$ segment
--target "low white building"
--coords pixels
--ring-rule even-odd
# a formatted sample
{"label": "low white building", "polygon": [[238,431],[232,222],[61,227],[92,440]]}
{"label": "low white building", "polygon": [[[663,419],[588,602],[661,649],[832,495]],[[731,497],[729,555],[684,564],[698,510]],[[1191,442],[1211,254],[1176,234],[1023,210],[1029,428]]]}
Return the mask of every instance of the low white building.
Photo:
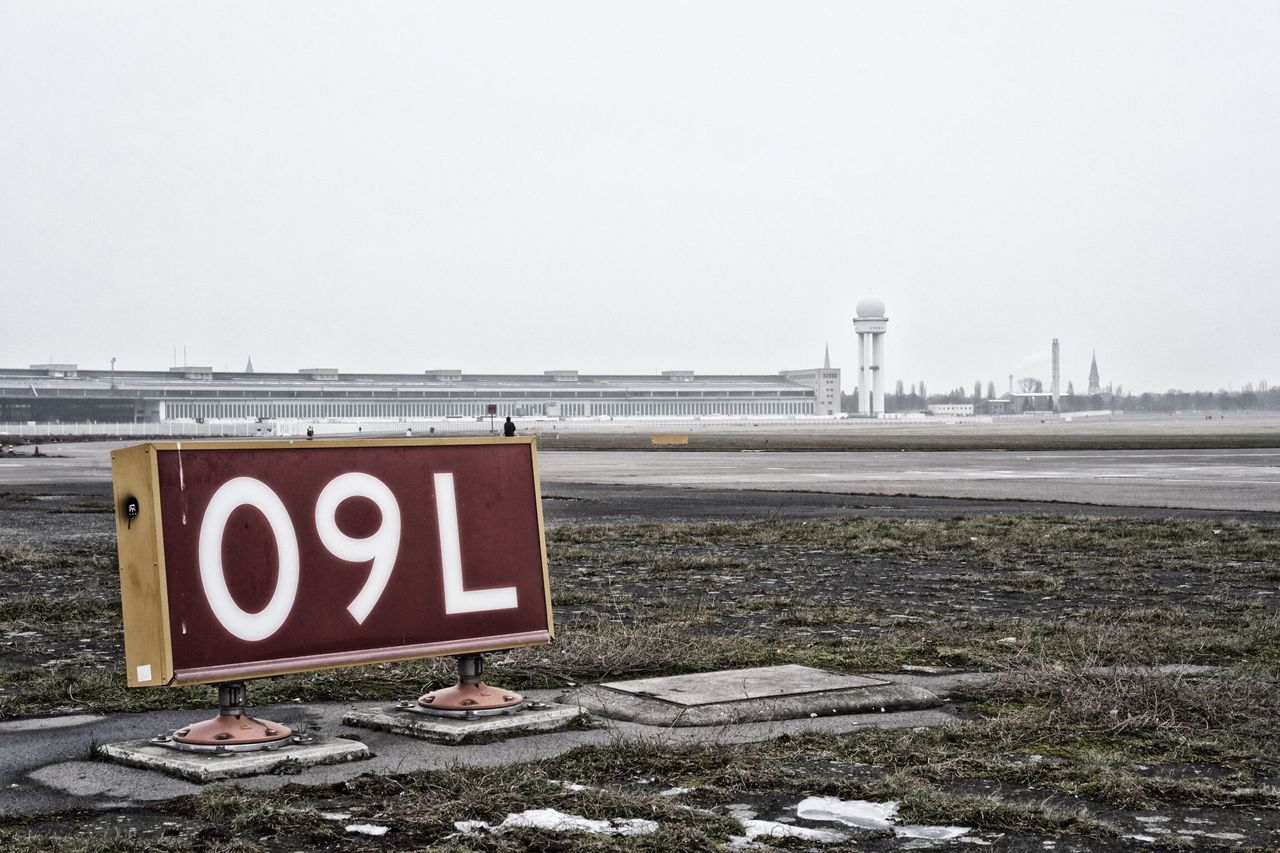
{"label": "low white building", "polygon": [[792,416],[839,412],[839,371],[798,371],[811,377],[804,381],[783,375],[698,375],[684,369],[656,375],[580,375],[576,370],[549,370],[540,375],[471,375],[459,370],[431,370],[416,374],[345,374],[334,368],[307,368],[295,373],[223,372],[207,367],[181,367],[162,371],[82,370],[73,365],[39,365],[26,369],[0,369],[0,422],[53,421],[151,422],[177,419],[206,420],[295,418],[334,420],[484,417],[494,405],[498,416],[600,417]]}
{"label": "low white building", "polygon": [[929,412],[934,415],[947,416],[973,416],[975,413],[975,406],[971,403],[946,403],[942,404],[930,404],[928,407]]}

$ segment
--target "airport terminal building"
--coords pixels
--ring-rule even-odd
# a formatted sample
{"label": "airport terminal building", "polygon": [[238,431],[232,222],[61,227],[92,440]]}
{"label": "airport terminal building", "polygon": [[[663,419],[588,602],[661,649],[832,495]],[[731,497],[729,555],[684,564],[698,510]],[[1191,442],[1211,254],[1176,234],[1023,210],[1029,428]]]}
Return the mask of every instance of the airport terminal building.
{"label": "airport terminal building", "polygon": [[334,368],[308,368],[295,373],[217,372],[210,367],[183,366],[161,371],[80,370],[76,364],[38,364],[25,369],[0,368],[0,422],[97,422],[138,423],[175,421],[306,419],[363,420],[485,417],[494,405],[498,416],[570,418],[609,417],[786,416],[835,414],[830,405],[831,386],[839,400],[839,370],[787,371],[778,375],[704,376],[678,369],[655,375],[582,375],[574,370],[550,370],[538,375],[470,375],[458,370],[429,370],[419,374],[344,374]]}

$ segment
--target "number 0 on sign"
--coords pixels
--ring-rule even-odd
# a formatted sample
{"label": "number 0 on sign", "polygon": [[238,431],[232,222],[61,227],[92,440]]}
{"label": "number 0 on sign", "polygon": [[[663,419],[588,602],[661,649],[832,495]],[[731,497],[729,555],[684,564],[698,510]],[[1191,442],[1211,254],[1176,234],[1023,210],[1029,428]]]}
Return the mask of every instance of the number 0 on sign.
{"label": "number 0 on sign", "polygon": [[[530,438],[430,440],[152,443],[116,451],[113,463],[127,666],[130,686],[204,683],[407,658],[470,653],[550,642],[553,632],[535,448]],[[137,518],[129,518],[123,507],[136,500]]]}

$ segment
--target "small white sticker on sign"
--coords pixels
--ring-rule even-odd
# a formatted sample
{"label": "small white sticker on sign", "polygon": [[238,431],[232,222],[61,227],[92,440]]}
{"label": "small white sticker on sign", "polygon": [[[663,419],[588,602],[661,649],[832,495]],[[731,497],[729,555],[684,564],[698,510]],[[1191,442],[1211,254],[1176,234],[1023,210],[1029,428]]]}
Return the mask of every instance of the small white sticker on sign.
{"label": "small white sticker on sign", "polygon": [[141,665],[136,668],[137,681],[145,682],[152,679],[152,670],[150,665]]}

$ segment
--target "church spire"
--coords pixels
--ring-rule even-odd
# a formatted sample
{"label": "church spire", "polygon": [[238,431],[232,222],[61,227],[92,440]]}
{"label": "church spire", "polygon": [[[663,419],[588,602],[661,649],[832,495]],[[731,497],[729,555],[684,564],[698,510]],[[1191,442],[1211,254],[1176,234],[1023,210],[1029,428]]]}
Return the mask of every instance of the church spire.
{"label": "church spire", "polygon": [[825,347],[824,364],[824,369],[830,369],[831,365],[829,347],[829,343]]}
{"label": "church spire", "polygon": [[1091,395],[1101,393],[1100,381],[1098,369],[1096,361],[1096,348],[1093,352],[1090,372],[1088,382],[1088,388],[1087,393]]}
{"label": "church spire", "polygon": [[255,372],[252,361],[251,356],[248,359],[246,366],[243,372],[247,374],[251,374]]}

